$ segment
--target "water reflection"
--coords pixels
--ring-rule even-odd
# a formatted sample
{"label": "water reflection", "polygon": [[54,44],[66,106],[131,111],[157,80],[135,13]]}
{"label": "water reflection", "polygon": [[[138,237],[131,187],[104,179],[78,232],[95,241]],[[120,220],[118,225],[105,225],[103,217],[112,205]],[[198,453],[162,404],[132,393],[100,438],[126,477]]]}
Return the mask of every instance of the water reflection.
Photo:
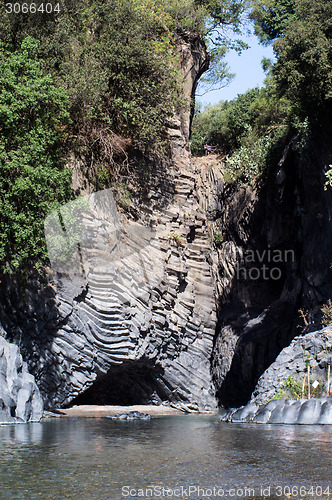
{"label": "water reflection", "polygon": [[16,443],[31,444],[35,444],[37,445],[43,443],[43,433],[44,427],[42,423],[30,423],[28,424],[7,425],[0,426],[0,433],[2,444],[7,443],[18,444]]}
{"label": "water reflection", "polygon": [[123,422],[106,419],[57,419],[37,424],[0,426],[0,463],[1,499],[29,499],[58,500],[79,498],[85,500],[120,499],[122,485],[144,488],[153,485],[163,485],[171,488],[177,485],[199,485],[203,488],[217,487],[242,489],[249,486],[255,489],[255,498],[259,498],[261,489],[278,485],[330,485],[331,465],[332,427],[243,425],[220,423],[217,417],[205,416],[159,417],[148,421]]}

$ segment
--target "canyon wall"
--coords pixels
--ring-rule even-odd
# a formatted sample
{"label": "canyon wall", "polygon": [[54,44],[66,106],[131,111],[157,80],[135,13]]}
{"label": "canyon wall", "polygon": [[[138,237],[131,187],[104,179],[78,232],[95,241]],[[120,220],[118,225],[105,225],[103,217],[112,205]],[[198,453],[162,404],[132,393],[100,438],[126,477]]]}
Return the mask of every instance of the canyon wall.
{"label": "canyon wall", "polygon": [[[61,407],[70,403],[135,404],[163,402],[191,410],[212,410],[217,405],[210,367],[216,320],[214,285],[209,258],[211,242],[205,213],[199,203],[198,175],[191,161],[189,145],[190,110],[171,122],[168,130],[171,149],[171,161],[168,165],[154,163],[143,188],[134,176],[131,180],[132,197],[126,206],[115,206],[112,194],[108,191],[87,196],[81,205],[69,204],[61,209],[62,221],[54,214],[45,222],[49,246],[56,241],[51,258],[52,267],[44,284],[31,277],[23,284],[11,277],[4,278],[0,289],[1,321],[8,337],[21,345],[21,351],[38,383],[46,408]],[[186,96],[190,98],[200,75],[208,65],[207,54],[201,40],[191,38],[178,44],[182,54]],[[73,175],[76,191],[84,175],[79,170],[85,166],[80,159],[74,162]],[[57,247],[60,240],[68,246],[69,256]],[[90,192],[86,182],[82,182],[82,192]],[[63,228],[69,215],[69,226]]]}
{"label": "canyon wall", "polygon": [[302,333],[316,330],[320,327],[322,314],[320,308],[331,296],[332,226],[332,197],[330,189],[324,190],[325,172],[332,159],[332,153],[328,135],[321,131],[311,137],[310,148],[303,151],[298,137],[290,138],[277,168],[269,173],[269,177],[262,187],[229,184],[221,187],[218,198],[221,209],[214,216],[214,229],[223,232],[223,240],[214,258],[214,271],[219,302],[218,307],[218,324],[212,366],[219,401],[226,406],[239,406],[247,403],[260,376],[273,361],[284,347],[288,346],[293,338]]}
{"label": "canyon wall", "polygon": [[[190,108],[168,124],[171,161],[167,164],[155,162],[149,165],[149,171],[133,170],[121,198],[115,203],[111,190],[91,194],[89,168],[83,158],[71,158],[74,192],[86,194],[84,201],[61,208],[62,222],[56,212],[45,224],[52,264],[43,283],[32,274],[4,277],[0,285],[0,320],[7,338],[20,346],[22,354],[37,382],[47,408],[56,408],[75,403],[124,404],[165,403],[189,410],[214,410],[218,405],[237,406],[247,403],[260,376],[299,332],[316,330],[321,320],[320,306],[331,296],[332,198],[330,190],[324,191],[324,172],[332,160],[328,135],[321,133],[312,138],[311,154],[302,155],[298,137],[290,137],[278,166],[263,185],[226,184],[224,180],[225,164],[214,156],[192,160],[189,146]],[[184,38],[179,41],[186,97],[191,99],[199,77],[208,65],[208,57],[201,39]]]}

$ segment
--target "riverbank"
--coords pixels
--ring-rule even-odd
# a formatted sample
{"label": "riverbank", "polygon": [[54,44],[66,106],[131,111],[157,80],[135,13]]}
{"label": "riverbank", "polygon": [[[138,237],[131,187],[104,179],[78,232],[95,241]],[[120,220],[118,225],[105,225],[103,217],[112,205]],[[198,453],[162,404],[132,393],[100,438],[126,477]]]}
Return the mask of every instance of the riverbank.
{"label": "riverbank", "polygon": [[127,414],[134,411],[144,413],[154,417],[176,415],[183,415],[186,413],[178,409],[161,405],[134,405],[130,406],[100,405],[81,405],[79,406],[74,406],[70,408],[58,410],[57,412],[69,417],[99,417],[114,416],[118,414]]}

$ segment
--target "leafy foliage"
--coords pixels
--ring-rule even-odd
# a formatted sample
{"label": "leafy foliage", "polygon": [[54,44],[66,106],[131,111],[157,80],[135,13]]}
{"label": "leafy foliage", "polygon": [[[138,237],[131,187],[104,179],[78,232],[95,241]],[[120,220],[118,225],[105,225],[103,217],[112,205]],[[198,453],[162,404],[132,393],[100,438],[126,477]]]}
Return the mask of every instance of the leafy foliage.
{"label": "leafy foliage", "polygon": [[[204,17],[209,16],[208,20],[205,19],[206,27],[209,31],[219,26],[232,26],[233,31],[239,33],[244,12],[245,12],[251,3],[247,0],[223,0],[221,3],[220,0],[195,0],[195,4],[205,9]],[[223,31],[219,35],[223,40]]]}
{"label": "leafy foliage", "polygon": [[199,82],[197,91],[196,95],[203,95],[208,92],[212,90],[217,90],[226,86],[231,82],[235,75],[231,73],[228,65],[223,59],[223,58],[227,51],[227,46],[218,46],[209,51],[210,57],[210,63],[208,71],[201,78]]}
{"label": "leafy foliage", "polygon": [[[181,63],[178,47],[179,37],[189,42],[195,39],[207,40],[212,30],[219,26],[239,31],[241,16],[247,0],[169,0],[60,0],[60,13],[49,13],[38,11],[32,16],[21,13],[7,14],[5,3],[0,3],[1,76],[0,102],[1,134],[0,156],[1,164],[0,193],[2,241],[0,247],[0,260],[3,269],[19,267],[30,259],[40,262],[45,258],[43,222],[47,215],[70,198],[70,172],[63,167],[60,160],[69,149],[78,150],[94,169],[96,181],[99,187],[113,183],[121,165],[128,166],[126,149],[135,150],[138,158],[150,160],[165,151],[167,119],[190,105],[183,97]],[[221,31],[214,43],[211,71],[211,76],[214,80],[226,74],[222,61],[227,37]]]}
{"label": "leafy foliage", "polygon": [[233,181],[239,178],[246,182],[250,182],[253,178],[257,177],[262,173],[263,173],[267,164],[267,159],[271,149],[271,137],[267,136],[263,136],[253,143],[254,144],[243,145],[232,154],[226,157],[226,169],[229,181]]}
{"label": "leafy foliage", "polygon": [[323,396],[324,388],[324,384],[321,379],[317,380],[318,384],[317,386],[312,386],[311,381],[309,381],[310,387],[310,395],[309,392],[308,384],[300,380],[295,379],[289,375],[286,381],[284,381],[276,394],[273,399],[292,399],[297,400],[302,398],[306,399],[310,397],[318,398]]}
{"label": "leafy foliage", "polygon": [[224,242],[224,238],[221,232],[219,231],[214,231],[213,234],[213,241],[216,246],[216,247],[220,247],[223,242]]}
{"label": "leafy foliage", "polygon": [[331,42],[332,28],[332,5],[330,1],[304,0],[297,0],[295,12],[297,20],[289,19],[285,29],[284,36],[275,42],[274,47],[277,56],[277,60],[274,70],[275,79],[280,93],[285,95],[297,104],[299,115],[308,116],[311,120],[329,113],[332,100],[332,46]]}
{"label": "leafy foliage", "polygon": [[267,43],[281,36],[284,32],[286,26],[290,19],[296,19],[295,10],[296,0],[254,0],[250,16],[255,23],[255,33],[260,38],[263,43]]}
{"label": "leafy foliage", "polygon": [[194,154],[203,154],[205,143],[213,144],[221,151],[227,154],[225,177],[229,182],[239,178],[248,183],[254,178],[263,174],[266,170],[268,165],[273,162],[273,158],[277,157],[289,128],[291,106],[287,99],[278,99],[275,92],[275,88],[270,76],[266,80],[266,87],[262,89],[252,89],[229,102],[222,102],[217,105],[209,107],[202,112],[198,112],[193,121],[192,148]]}
{"label": "leafy foliage", "polygon": [[31,258],[40,263],[46,256],[45,243],[43,235],[43,225],[46,215],[70,197],[71,172],[63,167],[60,160],[59,142],[64,138],[69,119],[68,106],[68,97],[63,89],[55,87],[50,76],[43,73],[37,57],[38,41],[28,36],[22,43],[21,48],[13,52],[8,51],[0,44],[0,211],[1,215],[0,224],[1,239],[0,244],[0,264],[2,270],[13,270]]}
{"label": "leafy foliage", "polygon": [[[158,152],[164,143],[167,118],[190,104],[185,102],[182,95],[182,77],[177,46],[178,36],[205,38],[214,27],[222,25],[239,30],[241,14],[245,8],[247,0],[226,0],[221,3],[215,0],[111,0],[62,0],[60,13],[56,18],[40,14],[35,16],[33,22],[23,15],[6,15],[4,7],[0,7],[2,18],[3,35],[7,43],[17,47],[28,33],[41,41],[41,56],[44,65],[69,92],[71,105],[71,114],[78,130],[87,138],[93,129],[103,130],[104,134],[111,132],[133,139],[133,146],[138,147],[144,153]],[[221,62],[225,49],[212,49],[211,54],[212,58],[211,79],[225,76],[224,68]],[[220,33],[217,45],[225,45],[227,38]]]}
{"label": "leafy foliage", "polygon": [[325,327],[331,324],[332,322],[332,302],[330,298],[321,308],[322,316],[322,326]]}
{"label": "leafy foliage", "polygon": [[327,179],[325,183],[324,188],[326,190],[329,188],[327,187],[332,187],[332,165],[329,165],[329,167],[325,174],[326,178]]}
{"label": "leafy foliage", "polygon": [[67,89],[70,99],[70,111],[76,131],[87,146],[96,140],[91,131],[95,129],[102,130],[106,134],[112,132],[126,137],[130,137],[144,150],[148,144],[158,147],[163,137],[165,118],[171,115],[174,109],[185,106],[181,96],[177,57],[175,53],[175,35],[172,29],[173,20],[157,0],[148,0],[141,2],[134,0],[115,0],[111,2],[100,0],[79,0],[76,4],[70,0],[64,0],[58,19],[45,20],[43,16],[35,17],[33,26],[20,15],[14,16],[6,15],[2,23],[5,27],[5,38],[8,45],[16,47],[28,32],[40,40],[40,56],[45,70],[52,73],[58,85],[62,85]]}
{"label": "leafy foliage", "polygon": [[297,114],[303,118],[307,116],[311,121],[329,115],[332,99],[332,47],[331,43],[332,25],[332,3],[328,0],[254,0],[251,16],[256,22],[255,26],[256,32],[263,42],[276,39],[273,45],[277,60],[273,70],[273,74],[279,95],[285,95],[292,101]]}

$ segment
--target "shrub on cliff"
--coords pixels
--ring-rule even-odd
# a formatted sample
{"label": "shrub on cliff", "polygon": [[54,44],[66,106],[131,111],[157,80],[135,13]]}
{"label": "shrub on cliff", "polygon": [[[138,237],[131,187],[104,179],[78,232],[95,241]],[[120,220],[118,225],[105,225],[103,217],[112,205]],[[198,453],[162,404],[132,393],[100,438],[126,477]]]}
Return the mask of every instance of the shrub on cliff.
{"label": "shrub on cliff", "polygon": [[[113,159],[116,154],[125,156],[127,147],[148,161],[166,151],[168,118],[191,105],[183,98],[181,63],[178,40],[206,39],[212,29],[223,24],[238,29],[241,15],[246,0],[226,0],[222,3],[213,0],[59,0],[60,11],[27,13],[22,11],[9,13],[5,2],[0,4],[1,77],[0,101],[2,125],[0,133],[1,147],[0,197],[2,241],[0,245],[0,259],[2,269],[17,268],[30,258],[37,262],[45,258],[43,223],[46,214],[70,198],[70,172],[63,168],[60,159],[65,157],[68,150],[76,150],[88,165],[96,179],[106,179],[105,183],[109,185],[120,170]],[[221,35],[218,44],[223,44],[225,40]],[[70,128],[65,128],[70,118]]]}
{"label": "shrub on cliff", "polygon": [[31,259],[37,264],[45,259],[46,253],[43,231],[44,220],[48,213],[70,198],[71,171],[63,167],[58,146],[65,134],[69,118],[68,107],[68,98],[64,90],[55,86],[50,76],[43,73],[37,57],[39,42],[28,36],[22,43],[20,49],[10,52],[0,43],[0,214],[0,270],[5,271],[16,269]]}
{"label": "shrub on cliff", "polygon": [[[70,97],[71,113],[76,129],[76,136],[84,139],[85,146],[102,146],[100,141],[96,141],[90,130],[97,128],[107,132],[111,131],[122,136],[131,138],[133,145],[145,153],[158,152],[165,141],[167,118],[191,104],[183,100],[180,60],[177,42],[179,37],[205,37],[215,26],[224,24],[237,30],[246,0],[226,0],[221,3],[214,0],[111,0],[62,0],[59,15],[38,13],[33,16],[22,14],[7,14],[5,6],[0,4],[0,29],[3,39],[14,47],[18,46],[28,33],[40,40],[40,56],[46,69],[52,73],[57,82],[67,89]],[[221,34],[219,44],[224,44],[226,40]]]}

